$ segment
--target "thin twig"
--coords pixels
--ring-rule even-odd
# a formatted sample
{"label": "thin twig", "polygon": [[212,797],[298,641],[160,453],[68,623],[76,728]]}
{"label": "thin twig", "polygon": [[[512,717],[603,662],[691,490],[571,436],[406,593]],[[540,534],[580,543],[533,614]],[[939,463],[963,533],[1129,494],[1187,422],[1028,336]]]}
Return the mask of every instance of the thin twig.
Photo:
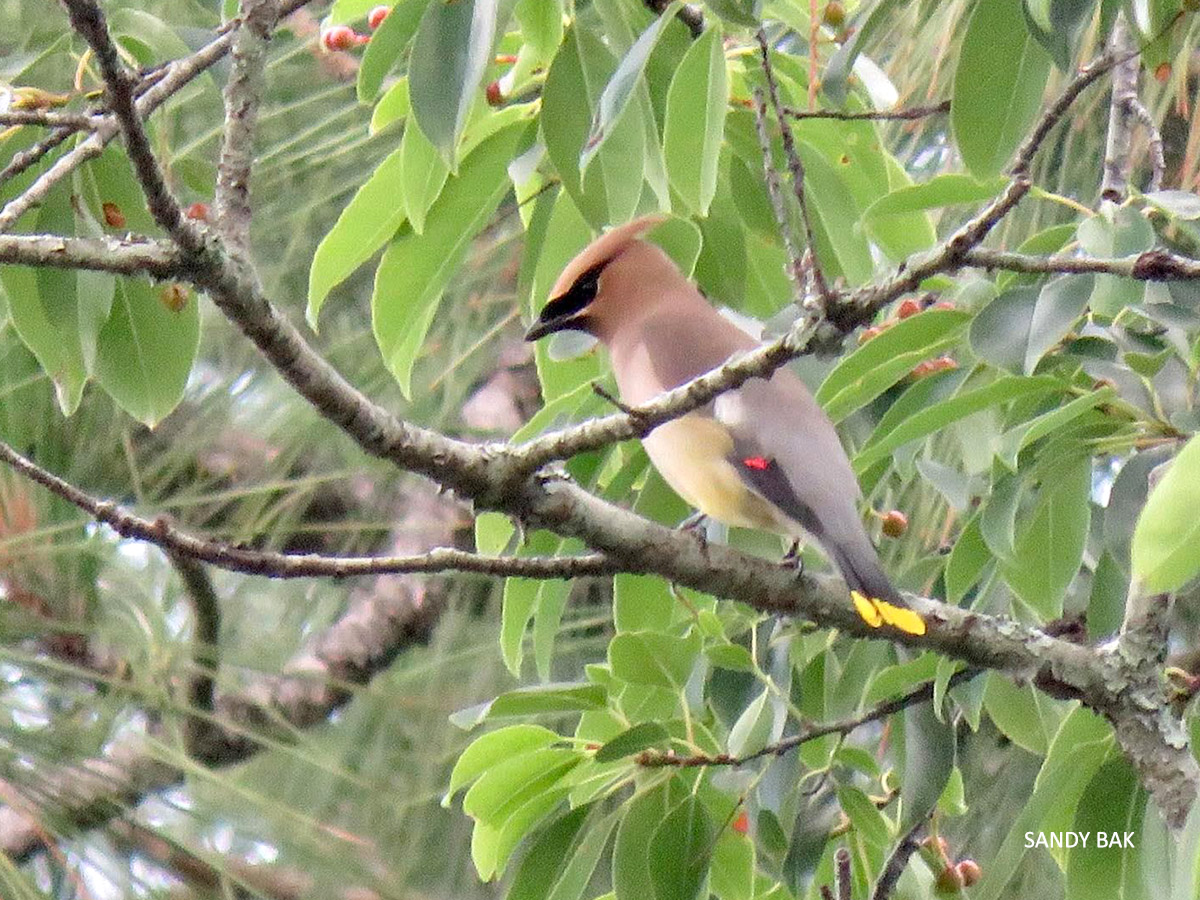
{"label": "thin twig", "polygon": [[1137,101],[1137,85],[1141,62],[1134,53],[1136,44],[1123,12],[1119,12],[1113,25],[1109,39],[1110,52],[1123,58],[1113,72],[1107,136],[1100,195],[1102,199],[1119,202],[1125,198],[1132,163],[1131,152],[1131,138],[1134,115],[1132,101]]}
{"label": "thin twig", "polygon": [[74,134],[72,129],[61,128],[53,131],[27,148],[14,154],[8,163],[0,172],[0,185],[20,174],[43,159],[46,155]]}
{"label": "thin twig", "polygon": [[276,23],[277,0],[241,0],[241,24],[237,31],[231,52],[232,67],[225,91],[225,114],[222,145],[218,164],[214,206],[217,230],[232,255],[243,260],[248,259],[251,212],[249,196],[249,182],[253,156],[253,139],[263,87],[263,72],[268,42]]}
{"label": "thin twig", "polygon": [[933,105],[911,107],[879,111],[859,111],[855,112],[842,110],[824,109],[803,110],[792,107],[784,106],[782,112],[786,117],[799,120],[810,119],[829,119],[843,121],[873,121],[914,120],[949,112],[950,108],[950,100],[945,100]]}
{"label": "thin twig", "polygon": [[0,441],[0,460],[13,467],[16,471],[112,528],[122,537],[148,542],[174,555],[232,571],[275,578],[328,577],[340,578],[379,574],[465,572],[503,576],[556,579],[611,575],[620,570],[619,565],[603,554],[560,557],[491,557],[446,547],[436,548],[420,555],[367,557],[286,554],[244,549],[221,542],[201,539],[180,530],[164,517],[153,520],[140,517],[111,502],[99,500],[37,465]]}
{"label": "thin twig", "polygon": [[767,116],[767,107],[764,90],[756,87],[753,91],[753,98],[756,130],[763,158],[765,184],[780,237],[788,262],[786,268],[788,278],[792,282],[794,299],[797,305],[803,306],[806,292],[804,283],[802,258],[794,238],[790,219],[783,196],[779,174],[773,160],[772,145]]}
{"label": "thin twig", "polygon": [[38,126],[59,129],[66,129],[68,133],[81,130],[91,130],[101,121],[99,117],[89,113],[68,113],[45,110],[9,110],[0,113],[0,126]]}
{"label": "thin twig", "polygon": [[1164,152],[1163,138],[1152,116],[1137,96],[1128,99],[1131,112],[1137,122],[1145,128],[1147,133],[1147,145],[1150,156],[1151,172],[1147,188],[1147,192],[1153,192],[1161,189],[1166,167]]}
{"label": "thin twig", "polygon": [[[784,115],[778,86],[770,58],[770,48],[764,31],[760,28],[756,35],[760,50],[761,63],[771,103],[780,131],[782,144],[802,222],[805,231],[807,271],[811,276],[822,304],[827,307],[835,303],[837,298],[831,291],[824,277],[816,253],[816,243],[812,215],[806,196],[804,169],[791,128]],[[792,266],[797,266],[800,260],[791,259]],[[801,296],[796,299],[802,303],[806,298]],[[810,91],[815,90],[815,82],[810,85]],[[810,93],[810,106],[814,96]]]}
{"label": "thin twig", "polygon": [[159,241],[134,241],[111,238],[77,238],[54,235],[0,235],[0,264],[8,264],[108,272],[125,275],[146,274],[159,279],[168,279],[183,275],[186,268],[179,252],[170,244]]}
{"label": "thin twig", "polygon": [[852,888],[851,855],[845,847],[840,847],[835,854],[835,885],[837,900],[852,900]]}
{"label": "thin twig", "polygon": [[906,832],[890,854],[871,895],[871,900],[887,900],[892,894],[912,855],[919,849],[920,843],[915,836],[925,826],[928,816],[921,818]]}
{"label": "thin twig", "polygon": [[192,652],[195,674],[190,677],[187,693],[187,712],[183,728],[184,747],[189,755],[195,757],[206,743],[212,728],[211,717],[214,711],[215,689],[214,677],[218,663],[220,628],[220,602],[208,573],[202,564],[191,558],[174,552],[168,552],[167,557],[180,576],[191,610],[193,622]]}
{"label": "thin twig", "polygon": [[[863,725],[883,718],[933,698],[935,683],[931,681],[899,697],[880,703],[861,715],[823,724],[804,727],[799,733],[762,748],[758,751],[740,757],[727,754],[699,754],[684,756],[652,750],[643,751],[636,758],[640,765],[650,768],[673,767],[686,768],[716,766],[728,766],[737,767],[765,757],[780,756],[812,740],[831,734],[846,735]],[[960,670],[952,675],[947,684],[947,689],[975,678],[984,669],[972,667]]]}

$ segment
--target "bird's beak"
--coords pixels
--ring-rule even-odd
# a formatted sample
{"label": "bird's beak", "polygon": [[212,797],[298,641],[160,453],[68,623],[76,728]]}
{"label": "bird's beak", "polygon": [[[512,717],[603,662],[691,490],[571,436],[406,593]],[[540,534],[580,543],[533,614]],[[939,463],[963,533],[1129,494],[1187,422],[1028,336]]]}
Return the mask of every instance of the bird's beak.
{"label": "bird's beak", "polygon": [[582,330],[585,318],[578,314],[563,316],[542,316],[529,328],[525,335],[525,341],[532,342],[557,332],[571,329]]}

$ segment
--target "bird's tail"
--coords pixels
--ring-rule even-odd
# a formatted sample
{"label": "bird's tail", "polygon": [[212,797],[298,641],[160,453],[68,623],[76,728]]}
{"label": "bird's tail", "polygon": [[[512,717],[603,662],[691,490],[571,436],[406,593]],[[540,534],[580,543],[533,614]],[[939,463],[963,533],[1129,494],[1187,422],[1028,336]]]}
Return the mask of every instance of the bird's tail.
{"label": "bird's tail", "polygon": [[849,587],[852,599],[859,615],[869,624],[876,627],[886,624],[908,633],[919,635],[926,633],[926,625],[919,615],[911,609],[883,571],[873,547],[865,541],[863,547],[830,545],[828,549]]}

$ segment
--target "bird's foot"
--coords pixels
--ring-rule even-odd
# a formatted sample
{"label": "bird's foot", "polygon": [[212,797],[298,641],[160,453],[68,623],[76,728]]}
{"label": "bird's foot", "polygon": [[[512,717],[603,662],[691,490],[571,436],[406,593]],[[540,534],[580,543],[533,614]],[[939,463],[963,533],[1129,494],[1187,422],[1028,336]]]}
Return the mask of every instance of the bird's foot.
{"label": "bird's foot", "polygon": [[677,530],[694,534],[698,542],[702,553],[706,552],[708,547],[707,530],[708,516],[702,512],[696,512],[686,518],[679,523]]}
{"label": "bird's foot", "polygon": [[793,569],[798,579],[802,577],[804,573],[804,561],[801,549],[801,540],[795,539],[785,554],[779,561],[779,565],[784,568]]}

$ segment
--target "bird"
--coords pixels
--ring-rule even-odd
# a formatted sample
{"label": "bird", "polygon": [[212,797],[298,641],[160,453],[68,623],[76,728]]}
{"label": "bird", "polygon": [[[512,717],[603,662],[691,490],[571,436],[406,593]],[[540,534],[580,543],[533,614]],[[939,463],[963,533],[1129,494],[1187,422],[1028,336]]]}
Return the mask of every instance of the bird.
{"label": "bird", "polygon": [[[859,616],[872,627],[890,626],[911,634],[925,634],[925,621],[908,606],[885,573],[858,511],[862,492],[834,426],[802,381],[785,367],[766,378],[754,378],[697,409],[654,428],[641,440],[651,462],[674,491],[700,513],[728,525],[772,531],[799,540],[811,537],[839,569]],[[622,404],[636,407],[759,346],[756,340],[717,310],[659,246],[647,239],[647,233],[664,218],[653,214],[613,228],[595,239],[566,265],[525,339],[532,342],[559,331],[574,330],[593,336],[606,347]]]}

